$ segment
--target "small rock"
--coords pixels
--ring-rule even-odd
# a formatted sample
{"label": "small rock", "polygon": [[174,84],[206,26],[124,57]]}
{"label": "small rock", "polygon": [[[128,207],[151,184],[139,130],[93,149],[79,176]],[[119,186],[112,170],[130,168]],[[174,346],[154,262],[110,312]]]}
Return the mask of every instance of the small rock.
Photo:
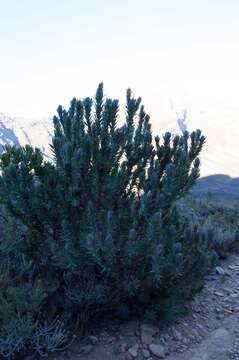
{"label": "small rock", "polygon": [[[238,296],[234,296],[232,297],[231,295],[227,297],[223,300],[226,302],[233,303],[234,301]],[[224,306],[229,306],[227,305],[226,305]]]}
{"label": "small rock", "polygon": [[126,351],[128,347],[127,343],[122,343],[119,347],[119,352],[122,353],[126,352]]}
{"label": "small rock", "polygon": [[128,349],[129,354],[133,357],[136,358],[138,354],[139,346],[140,345],[136,344],[134,346]]}
{"label": "small rock", "polygon": [[186,345],[181,345],[179,349],[177,350],[182,353],[186,351],[188,348]]}
{"label": "small rock", "polygon": [[170,338],[170,335],[167,333],[166,334],[165,332],[164,337],[167,342]]}
{"label": "small rock", "polygon": [[93,345],[89,345],[91,344],[87,345],[86,345],[82,347],[81,347],[79,352],[82,354],[86,354],[90,353],[93,349]]}
{"label": "small rock", "polygon": [[153,326],[146,324],[142,324],[141,327],[141,340],[143,344],[148,345],[152,343],[153,341],[154,336],[158,333],[159,329],[154,326]]}
{"label": "small rock", "polygon": [[165,358],[166,355],[164,346],[163,346],[159,344],[150,344],[149,347],[150,352],[155,356],[159,358]]}
{"label": "small rock", "polygon": [[173,336],[175,340],[180,341],[182,340],[183,336],[182,335],[178,330],[174,329],[173,330]]}
{"label": "small rock", "polygon": [[239,294],[235,293],[232,294],[228,296],[232,299],[234,299],[238,298]]}
{"label": "small rock", "polygon": [[222,289],[229,294],[230,294],[234,291],[232,289],[225,287]]}
{"label": "small rock", "polygon": [[110,343],[108,344],[113,343],[118,339],[115,337],[115,336],[111,336],[107,339],[107,343]]}
{"label": "small rock", "polygon": [[225,275],[225,271],[222,267],[218,266],[215,268],[216,273],[220,275]]}
{"label": "small rock", "polygon": [[143,357],[148,359],[149,357],[150,359],[150,352],[148,350],[144,349],[142,351]]}
{"label": "small rock", "polygon": [[215,295],[220,297],[224,297],[224,294],[220,292],[216,291],[214,293]]}
{"label": "small rock", "polygon": [[205,327],[199,323],[195,325],[197,326],[197,328],[203,331],[205,330]]}
{"label": "small rock", "polygon": [[124,353],[120,355],[119,360],[131,360],[132,358],[132,356],[127,352],[128,353]]}
{"label": "small rock", "polygon": [[197,308],[193,310],[195,311],[195,312],[199,314],[200,313],[203,311],[199,308]]}
{"label": "small rock", "polygon": [[98,342],[98,338],[97,337],[92,335],[93,336],[89,336],[88,340],[89,338],[89,340],[92,344],[96,344]]}
{"label": "small rock", "polygon": [[228,269],[233,270],[238,270],[238,266],[236,265],[230,265],[229,264]]}
{"label": "small rock", "polygon": [[183,339],[181,340],[184,345],[188,345],[189,341],[189,340],[186,336],[185,338],[181,338]]}

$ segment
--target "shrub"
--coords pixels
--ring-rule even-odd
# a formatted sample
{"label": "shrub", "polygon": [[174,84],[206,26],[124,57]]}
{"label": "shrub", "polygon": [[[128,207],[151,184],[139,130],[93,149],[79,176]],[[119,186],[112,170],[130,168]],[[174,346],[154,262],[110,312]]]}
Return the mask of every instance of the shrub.
{"label": "shrub", "polygon": [[233,251],[238,253],[239,243],[239,237],[238,228],[239,230],[238,212],[237,207],[224,207],[215,203],[209,203],[204,199],[198,199],[191,196],[186,196],[185,198],[180,200],[177,204],[178,214],[182,219],[181,221],[192,224],[194,229],[197,228],[201,235],[201,237],[207,238],[207,243],[212,245],[217,254],[221,258],[225,258]]}
{"label": "shrub", "polygon": [[[140,99],[134,99],[129,89],[127,93],[126,120],[122,127],[117,126],[118,100],[105,99],[101,83],[94,99],[87,98],[82,101],[73,99],[68,111],[60,106],[53,120],[55,129],[51,147],[54,155],[54,162],[45,161],[40,150],[27,146],[18,148],[7,145],[1,159],[0,193],[4,210],[18,225],[18,230],[12,237],[6,234],[1,241],[0,254],[8,270],[6,290],[0,303],[0,322],[4,323],[3,308],[11,306],[9,318],[16,322],[29,317],[33,326],[27,338],[35,339],[38,324],[45,318],[50,325],[58,315],[67,328],[76,321],[82,329],[86,328],[88,319],[110,312],[124,317],[149,308],[150,304],[161,299],[166,299],[177,292],[180,298],[189,296],[192,291],[198,288],[197,282],[210,266],[211,249],[206,244],[202,245],[197,236],[190,238],[185,232],[186,224],[179,223],[175,203],[188,192],[199,175],[199,155],[205,140],[199,130],[174,137],[167,132],[161,140],[157,136],[153,141],[149,116],[145,112]],[[33,346],[31,342],[25,341],[27,349]],[[21,306],[16,305],[21,298]],[[42,356],[43,350],[37,353]]]}

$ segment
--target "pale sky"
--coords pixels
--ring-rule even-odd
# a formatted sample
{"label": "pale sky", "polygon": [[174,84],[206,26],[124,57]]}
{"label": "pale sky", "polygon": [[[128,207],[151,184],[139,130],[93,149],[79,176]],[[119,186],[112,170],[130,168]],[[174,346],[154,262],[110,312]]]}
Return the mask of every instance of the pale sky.
{"label": "pale sky", "polygon": [[216,105],[229,107],[235,109],[235,116],[239,115],[239,0],[78,0],[0,0],[0,111],[10,116],[39,117],[52,116],[60,103],[66,106],[73,96],[82,97],[93,95],[98,82],[104,81],[107,94],[124,99],[126,87],[131,87],[136,95],[142,96],[147,109],[154,119],[158,116],[163,117],[171,106],[203,110]]}

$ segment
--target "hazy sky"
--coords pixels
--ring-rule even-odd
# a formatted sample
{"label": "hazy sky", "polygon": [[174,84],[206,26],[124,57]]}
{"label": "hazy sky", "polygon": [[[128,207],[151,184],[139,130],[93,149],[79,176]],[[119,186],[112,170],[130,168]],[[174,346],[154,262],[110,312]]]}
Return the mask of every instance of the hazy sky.
{"label": "hazy sky", "polygon": [[234,107],[238,114],[239,77],[239,0],[78,0],[0,0],[0,111],[10,116],[40,117],[52,115],[59,103],[67,105],[72,96],[82,97],[93,94],[98,82],[103,80],[108,94],[122,98],[127,87],[131,87],[137,95],[142,95],[147,108],[155,117],[158,112],[165,115],[170,106],[200,109],[217,104]]}

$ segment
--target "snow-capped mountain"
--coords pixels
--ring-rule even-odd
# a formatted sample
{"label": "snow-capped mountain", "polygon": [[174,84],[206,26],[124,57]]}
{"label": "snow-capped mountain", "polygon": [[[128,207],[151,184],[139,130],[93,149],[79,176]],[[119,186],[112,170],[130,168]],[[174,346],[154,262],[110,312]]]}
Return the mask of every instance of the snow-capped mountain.
{"label": "snow-capped mountain", "polygon": [[41,148],[45,155],[49,155],[49,144],[51,141],[53,131],[53,127],[52,120],[46,118],[38,119],[39,120],[34,119],[16,118],[12,118],[8,117],[1,113],[0,114],[0,150],[5,144],[10,144],[18,146],[28,144],[37,147]]}

